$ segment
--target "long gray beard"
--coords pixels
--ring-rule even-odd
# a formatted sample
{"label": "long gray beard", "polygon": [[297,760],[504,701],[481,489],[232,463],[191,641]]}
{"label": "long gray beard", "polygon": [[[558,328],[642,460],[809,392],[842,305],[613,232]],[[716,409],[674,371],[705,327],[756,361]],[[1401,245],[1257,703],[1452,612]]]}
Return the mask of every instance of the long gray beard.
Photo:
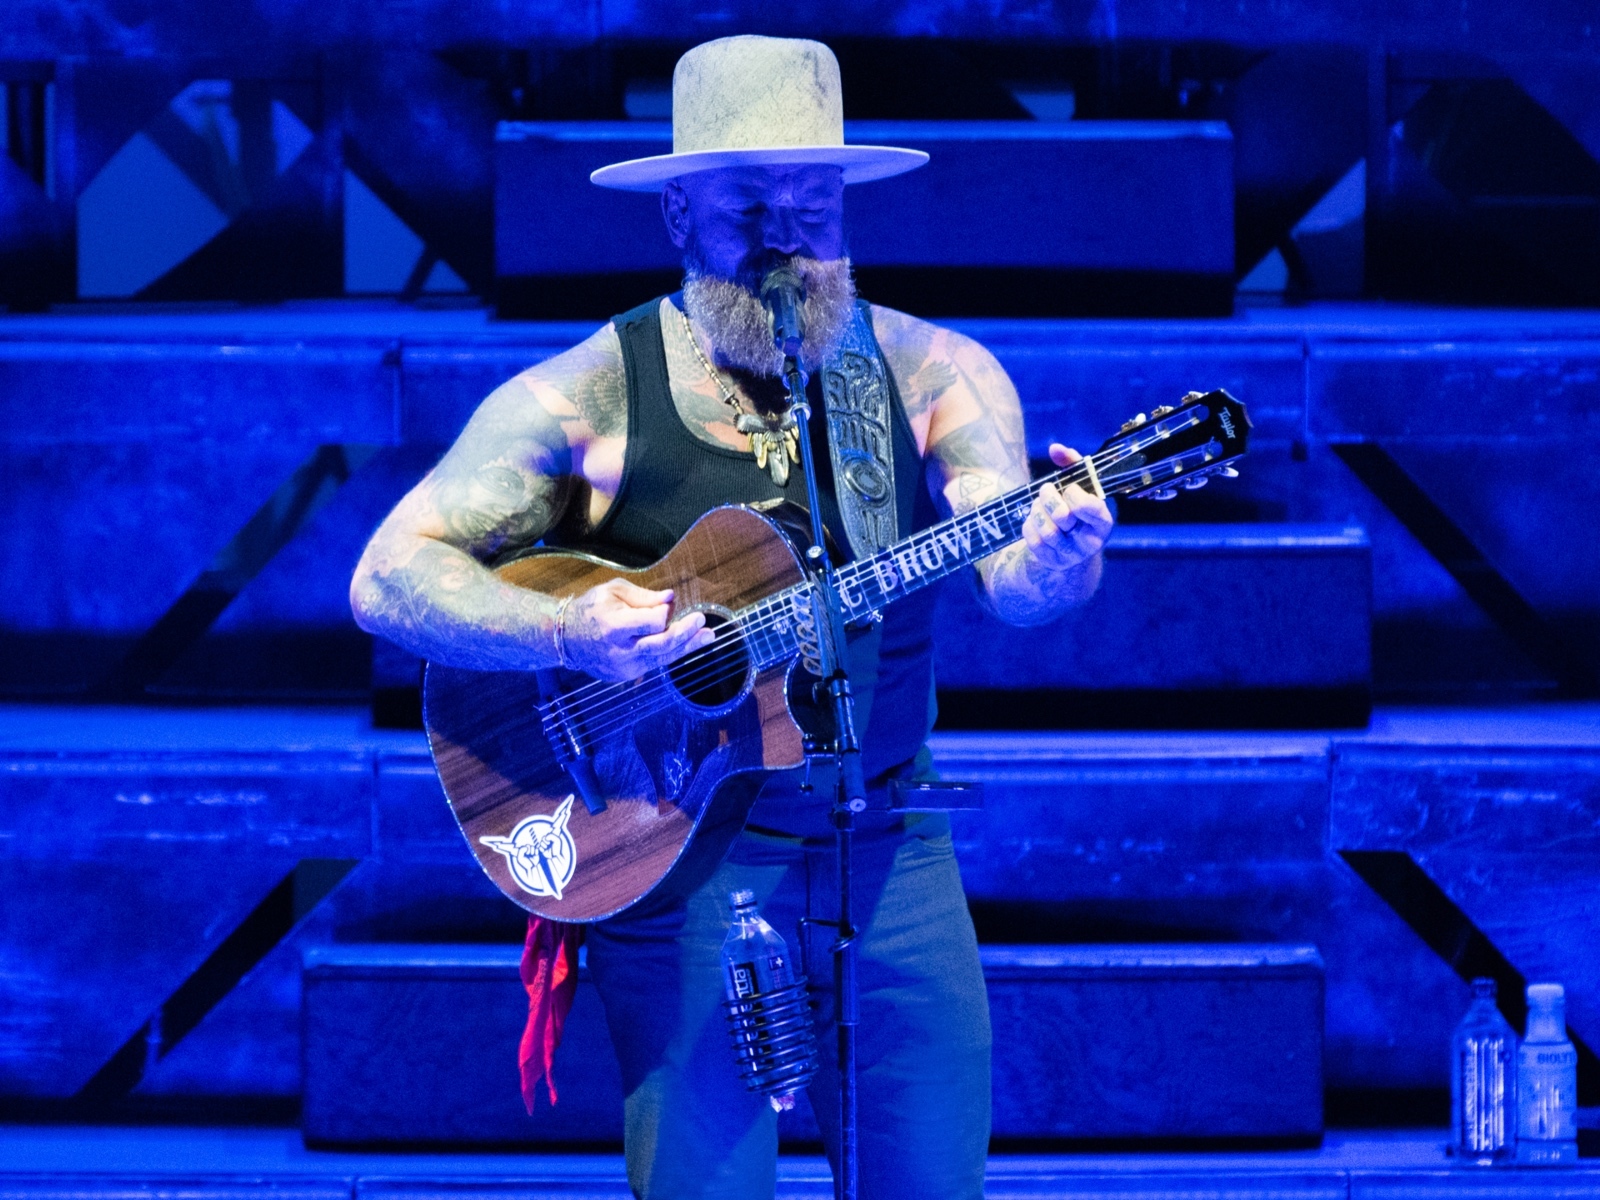
{"label": "long gray beard", "polygon": [[[688,316],[709,338],[719,365],[775,378],[782,373],[783,358],[773,344],[768,315],[758,295],[736,281],[703,273],[692,265],[687,269],[683,289],[684,308]],[[809,373],[817,371],[841,342],[853,317],[855,294],[849,258],[826,261],[797,257],[789,262],[800,275],[806,290],[802,308],[805,336],[800,357],[801,367]]]}

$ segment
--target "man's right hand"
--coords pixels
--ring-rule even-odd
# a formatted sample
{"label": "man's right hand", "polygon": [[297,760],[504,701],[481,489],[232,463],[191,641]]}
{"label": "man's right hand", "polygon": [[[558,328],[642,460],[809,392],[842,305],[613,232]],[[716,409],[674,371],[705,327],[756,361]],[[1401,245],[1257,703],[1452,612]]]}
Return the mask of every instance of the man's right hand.
{"label": "man's right hand", "polygon": [[566,666],[601,679],[631,680],[709,644],[715,639],[701,612],[692,612],[671,622],[672,591],[650,591],[619,578],[605,582],[570,600],[562,617],[562,644]]}

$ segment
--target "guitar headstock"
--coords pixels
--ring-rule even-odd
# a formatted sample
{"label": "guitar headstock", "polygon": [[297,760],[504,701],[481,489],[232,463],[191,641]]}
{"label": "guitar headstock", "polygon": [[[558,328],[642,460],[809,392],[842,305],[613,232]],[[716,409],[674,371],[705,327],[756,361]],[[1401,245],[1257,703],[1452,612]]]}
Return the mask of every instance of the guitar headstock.
{"label": "guitar headstock", "polygon": [[1212,477],[1233,477],[1238,474],[1231,464],[1246,452],[1250,422],[1244,405],[1224,390],[1218,389],[1204,393],[1190,392],[1178,405],[1162,407],[1129,421],[1093,455],[1093,462],[1101,487],[1108,494],[1163,500],[1176,497],[1178,487],[1200,488]]}

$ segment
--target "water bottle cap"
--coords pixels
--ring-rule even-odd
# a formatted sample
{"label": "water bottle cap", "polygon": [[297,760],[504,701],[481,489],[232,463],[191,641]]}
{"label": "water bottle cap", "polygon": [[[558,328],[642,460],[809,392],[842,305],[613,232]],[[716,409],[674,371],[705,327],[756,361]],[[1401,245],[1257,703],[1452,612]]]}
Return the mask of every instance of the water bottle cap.
{"label": "water bottle cap", "polygon": [[1472,979],[1472,986],[1475,997],[1491,999],[1497,997],[1497,983],[1493,978],[1480,977]]}
{"label": "water bottle cap", "polygon": [[740,889],[730,892],[729,897],[730,907],[736,909],[742,907],[754,905],[756,901],[755,893],[748,889]]}
{"label": "water bottle cap", "polygon": [[1564,987],[1556,983],[1537,983],[1528,985],[1526,993],[1527,1002],[1530,1008],[1541,1009],[1551,1009],[1564,1002]]}

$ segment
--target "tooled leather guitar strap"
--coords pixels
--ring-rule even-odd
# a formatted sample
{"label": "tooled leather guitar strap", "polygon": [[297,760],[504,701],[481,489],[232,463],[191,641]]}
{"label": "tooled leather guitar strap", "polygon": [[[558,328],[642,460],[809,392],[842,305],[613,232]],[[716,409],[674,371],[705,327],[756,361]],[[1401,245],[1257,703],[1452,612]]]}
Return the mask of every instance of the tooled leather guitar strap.
{"label": "tooled leather guitar strap", "polygon": [[842,342],[822,367],[822,382],[826,403],[828,438],[836,495],[845,533],[856,558],[871,556],[898,540],[890,385],[878,346],[866,322],[870,319],[865,305],[858,303]]}

